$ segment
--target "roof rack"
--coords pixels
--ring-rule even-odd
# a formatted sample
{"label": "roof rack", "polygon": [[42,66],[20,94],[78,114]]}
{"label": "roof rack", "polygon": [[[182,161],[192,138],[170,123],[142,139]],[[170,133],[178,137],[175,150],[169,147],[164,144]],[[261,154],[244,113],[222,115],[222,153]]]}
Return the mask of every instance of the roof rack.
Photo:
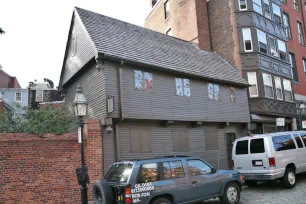
{"label": "roof rack", "polygon": [[167,156],[159,156],[155,158],[169,158],[182,157],[189,157],[191,156],[183,155],[171,155]]}

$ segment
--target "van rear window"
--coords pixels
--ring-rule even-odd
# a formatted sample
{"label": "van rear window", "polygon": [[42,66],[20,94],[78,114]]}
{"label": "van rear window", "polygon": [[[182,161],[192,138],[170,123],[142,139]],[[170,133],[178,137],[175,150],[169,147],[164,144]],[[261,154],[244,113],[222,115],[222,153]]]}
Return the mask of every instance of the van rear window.
{"label": "van rear window", "polygon": [[274,146],[275,151],[282,151],[287,150],[296,149],[296,147],[293,139],[291,135],[284,135],[282,136],[275,136],[272,138]]}
{"label": "van rear window", "polygon": [[243,140],[245,141],[238,141],[236,145],[236,155],[239,155],[248,154],[248,140]]}
{"label": "van rear window", "polygon": [[264,153],[265,151],[264,143],[264,139],[262,138],[258,139],[252,139],[250,145],[250,153],[253,154]]}

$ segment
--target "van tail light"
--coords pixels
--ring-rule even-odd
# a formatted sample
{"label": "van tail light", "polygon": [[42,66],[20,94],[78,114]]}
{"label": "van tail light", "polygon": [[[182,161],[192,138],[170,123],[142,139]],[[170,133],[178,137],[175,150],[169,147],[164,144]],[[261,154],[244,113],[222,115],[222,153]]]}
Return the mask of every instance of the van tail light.
{"label": "van tail light", "polygon": [[232,168],[235,168],[235,163],[233,159],[232,162]]}
{"label": "van tail light", "polygon": [[132,203],[132,199],[131,188],[125,188],[125,204],[131,204]]}
{"label": "van tail light", "polygon": [[276,166],[276,162],[274,156],[273,158],[269,158],[269,163],[270,167],[275,167]]}

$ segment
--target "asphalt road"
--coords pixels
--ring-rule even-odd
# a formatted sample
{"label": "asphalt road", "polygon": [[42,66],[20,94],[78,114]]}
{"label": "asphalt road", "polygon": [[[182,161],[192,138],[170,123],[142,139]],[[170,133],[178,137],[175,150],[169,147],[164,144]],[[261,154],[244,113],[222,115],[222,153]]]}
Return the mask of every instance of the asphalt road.
{"label": "asphalt road", "polygon": [[[241,197],[240,203],[243,204],[306,204],[306,174],[297,176],[297,183],[295,188],[291,189],[285,189],[281,188],[278,182],[261,183],[256,187],[243,187],[243,191]],[[206,204],[218,204],[220,203],[218,199],[214,200],[203,202]]]}

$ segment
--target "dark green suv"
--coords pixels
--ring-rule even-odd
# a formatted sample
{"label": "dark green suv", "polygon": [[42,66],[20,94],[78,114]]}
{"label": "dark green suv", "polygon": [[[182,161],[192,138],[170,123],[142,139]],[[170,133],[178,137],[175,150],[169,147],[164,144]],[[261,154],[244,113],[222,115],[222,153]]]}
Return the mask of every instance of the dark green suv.
{"label": "dark green suv", "polygon": [[93,199],[96,204],[164,204],[193,203],[219,197],[222,203],[231,204],[236,204],[239,202],[242,183],[242,178],[238,172],[230,170],[217,170],[199,157],[179,156],[169,156],[150,159],[130,161],[124,161],[113,164],[107,173],[104,179],[96,182],[93,188]]}

